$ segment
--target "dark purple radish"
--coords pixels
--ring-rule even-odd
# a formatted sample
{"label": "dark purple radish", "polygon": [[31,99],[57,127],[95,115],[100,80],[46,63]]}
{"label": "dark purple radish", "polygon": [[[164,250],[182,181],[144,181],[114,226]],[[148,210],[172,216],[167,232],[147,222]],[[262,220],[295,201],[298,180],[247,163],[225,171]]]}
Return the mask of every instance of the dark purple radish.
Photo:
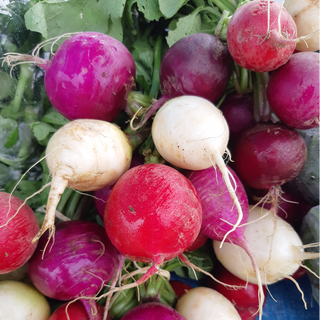
{"label": "dark purple radish", "polygon": [[239,216],[237,210],[225,184],[221,172],[218,168],[211,167],[207,169],[187,172],[186,175],[195,188],[201,202],[203,215],[200,233],[213,240],[220,241],[222,246],[224,241],[237,245],[244,249],[252,261],[252,265],[255,271],[260,294],[260,305],[259,303],[260,318],[262,313],[262,307],[264,303],[264,295],[259,268],[244,235],[244,227],[240,227],[247,222],[249,213],[249,204],[245,189],[237,175],[231,168],[227,166],[234,179],[232,183],[242,208],[243,215],[240,222],[240,226],[233,230],[233,226],[239,223]]}
{"label": "dark purple radish", "polygon": [[[260,73],[274,70],[286,63],[294,51],[296,45],[297,31],[296,25],[293,19],[287,11],[278,3],[274,1],[264,0],[254,0],[246,3],[238,8],[232,16],[227,27],[227,42],[228,48],[232,57],[237,64],[246,69]],[[279,15],[280,13],[280,27],[278,21]]]}
{"label": "dark purple radish", "polygon": [[[103,227],[95,223],[84,221],[70,221],[57,224],[54,240],[52,238],[48,244],[48,230],[40,239],[37,248],[34,254],[28,262],[28,269],[29,275],[33,283],[38,290],[48,297],[59,300],[68,301],[81,297],[92,298],[112,279],[118,266],[119,260],[119,254],[116,248],[112,244],[107,235]],[[90,299],[83,299],[83,303],[90,305]],[[43,252],[47,245],[49,250]]]}
{"label": "dark purple radish", "polygon": [[191,95],[201,97],[206,99],[213,103],[217,101],[222,95],[231,77],[233,69],[233,61],[228,51],[228,49],[217,37],[210,34],[201,33],[197,33],[185,37],[176,42],[166,53],[161,63],[160,70],[160,86],[162,97],[150,107],[145,116],[143,122],[137,127],[140,127],[167,101],[173,98],[185,95]]}
{"label": "dark purple radish", "polygon": [[220,108],[228,124],[229,128],[229,144],[233,144],[238,137],[245,131],[253,127],[256,123],[254,118],[254,114],[253,107],[254,103],[252,95],[246,94],[233,93],[228,95],[227,95]]}
{"label": "dark purple radish", "polygon": [[298,132],[283,125],[277,124],[257,124],[255,127],[245,132],[237,141],[232,152],[233,168],[244,185],[257,189],[269,189],[275,186],[280,186],[296,177],[304,166],[307,158],[307,150],[305,142]]}
{"label": "dark purple radish", "polygon": [[66,39],[52,57],[51,60],[45,60],[37,56],[37,51],[32,55],[7,55],[5,59],[9,65],[15,65],[15,61],[29,61],[34,63],[45,70],[45,87],[50,101],[55,108],[64,116],[69,120],[82,119],[93,119],[102,120],[110,122],[114,121],[126,104],[127,97],[135,83],[135,63],[130,52],[122,43],[108,35],[96,32],[79,32]]}
{"label": "dark purple radish", "polygon": [[284,125],[297,129],[308,129],[320,126],[319,125],[319,62],[320,55],[316,52],[300,52],[292,55],[288,62],[284,65],[271,73],[267,89],[267,96],[269,104],[274,112]]}
{"label": "dark purple radish", "polygon": [[179,312],[174,309],[173,308],[158,302],[150,302],[135,307],[128,311],[121,319],[124,320],[186,320],[186,318],[182,316]]}

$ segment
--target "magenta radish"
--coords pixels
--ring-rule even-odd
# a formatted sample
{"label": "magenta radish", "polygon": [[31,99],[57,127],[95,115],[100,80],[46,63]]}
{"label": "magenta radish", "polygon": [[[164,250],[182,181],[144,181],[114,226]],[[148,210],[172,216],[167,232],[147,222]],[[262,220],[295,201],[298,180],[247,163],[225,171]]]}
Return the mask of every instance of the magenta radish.
{"label": "magenta radish", "polygon": [[97,119],[111,122],[114,121],[126,104],[127,97],[134,85],[135,81],[135,63],[131,54],[125,46],[117,40],[107,35],[96,32],[80,32],[71,36],[66,40],[61,45],[50,60],[45,60],[37,56],[42,43],[35,49],[33,55],[12,55],[8,54],[5,59],[9,65],[14,65],[16,61],[29,61],[34,63],[45,70],[45,87],[50,101],[55,108],[64,116],[69,120],[82,119]]}
{"label": "magenta radish", "polygon": [[287,63],[271,73],[267,89],[267,96],[269,104],[274,112],[284,125],[297,129],[308,129],[320,126],[319,125],[319,78],[320,56],[318,52],[300,52],[292,55]]}
{"label": "magenta radish", "polygon": [[[87,221],[69,221],[56,224],[56,230],[54,244],[52,239],[48,242],[49,235],[48,232],[41,237],[37,248],[34,254],[28,263],[28,270],[30,278],[37,289],[48,297],[59,300],[68,301],[81,297],[92,298],[110,281],[115,274],[119,261],[119,253],[107,236],[104,228],[97,224]],[[86,304],[87,313],[91,308],[90,303],[90,299],[83,299],[83,303]],[[50,249],[50,253],[49,250],[43,252],[47,245]]]}
{"label": "magenta radish", "polygon": [[242,209],[230,180],[233,179],[232,175],[225,165],[223,158],[224,152],[228,153],[227,146],[229,139],[229,129],[226,121],[221,111],[213,104],[209,101],[203,98],[194,96],[182,96],[170,100],[161,107],[154,118],[152,126],[152,137],[157,150],[163,158],[171,164],[177,167],[190,170],[202,170],[211,167],[218,167],[222,174],[224,182],[238,212],[238,220],[225,236],[236,229],[242,219]]}
{"label": "magenta radish", "polygon": [[0,220],[0,274],[5,274],[16,270],[24,265],[30,258],[36,249],[37,243],[31,243],[31,240],[35,237],[39,230],[39,224],[36,216],[32,209],[19,198],[4,192],[0,192],[0,205],[1,209]]}
{"label": "magenta radish", "polygon": [[45,297],[37,290],[32,286],[28,284],[18,281],[0,281],[0,319],[20,320],[24,319],[33,320],[48,320],[50,316],[50,307],[49,303]]}
{"label": "magenta radish", "polygon": [[50,172],[52,176],[51,187],[48,198],[45,219],[38,234],[34,239],[35,242],[46,230],[50,229],[50,236],[54,236],[54,223],[56,207],[64,190],[68,187],[82,191],[92,191],[100,189],[108,185],[114,184],[117,179],[129,168],[132,156],[132,147],[126,135],[115,125],[111,123],[99,120],[87,119],[81,119],[72,121],[65,125],[55,132],[49,141],[46,151],[46,161]]}
{"label": "magenta radish", "polygon": [[188,320],[226,320],[224,319],[233,320],[241,320],[239,313],[237,311],[231,302],[225,297],[217,291],[213,289],[205,287],[196,287],[186,292],[183,296],[182,295],[179,299],[176,305],[175,309],[181,314]]}
{"label": "magenta radish", "polygon": [[145,164],[130,169],[116,182],[108,199],[105,210],[104,221],[106,231],[111,241],[121,254],[132,260],[152,264],[148,272],[137,281],[135,285],[141,284],[156,272],[164,262],[182,254],[194,241],[198,235],[201,226],[202,214],[201,204],[194,188],[188,179],[175,169],[163,164]]}
{"label": "magenta radish", "polygon": [[[245,227],[244,234],[256,258],[261,273],[261,277],[263,284],[271,284],[286,278],[290,278],[301,265],[305,259],[310,259],[319,258],[319,253],[304,251],[304,246],[299,236],[292,227],[292,226],[279,217],[273,215],[269,210],[259,207],[254,207],[250,206],[248,221],[253,223],[248,223]],[[226,269],[239,278],[252,283],[256,283],[256,279],[254,271],[251,264],[251,260],[244,250],[238,246],[226,243],[220,249],[220,243],[214,240],[213,244],[216,255],[218,259]]]}
{"label": "magenta radish", "polygon": [[124,320],[187,320],[183,316],[174,309],[168,306],[158,302],[150,302],[135,307],[128,311],[121,319]]}
{"label": "magenta radish", "polygon": [[[260,272],[254,255],[244,235],[244,227],[239,227],[230,233],[234,225],[238,223],[239,215],[232,199],[224,182],[222,172],[217,168],[210,167],[204,170],[192,171],[187,173],[186,175],[197,191],[202,207],[203,215],[201,228],[200,232],[209,238],[221,242],[221,247],[223,241],[240,246],[249,255],[259,287],[259,294],[260,296],[259,303],[260,317],[262,313],[262,308],[264,301],[264,293],[261,280]],[[236,196],[241,204],[243,214],[240,225],[247,223],[249,212],[249,204],[245,189],[234,171],[230,167],[226,167],[233,177],[233,186],[235,190]]]}
{"label": "magenta radish", "polygon": [[288,12],[277,2],[268,0],[254,0],[246,3],[237,9],[230,19],[227,29],[227,43],[229,51],[233,59],[237,64],[246,69],[257,72],[266,72],[274,70],[286,63],[294,51],[297,40],[297,29],[294,21]]}
{"label": "magenta radish", "polygon": [[274,186],[280,186],[296,177],[305,164],[307,157],[307,150],[305,142],[298,132],[283,125],[275,124],[257,124],[255,127],[247,131],[237,140],[232,153],[232,157],[234,161],[233,168],[244,185],[258,189],[269,189]]}
{"label": "magenta radish", "polygon": [[203,33],[196,33],[185,37],[176,42],[166,53],[161,63],[160,70],[160,84],[162,96],[159,100],[152,105],[144,117],[143,121],[139,124],[138,128],[142,126],[167,100],[184,95],[192,95],[202,97],[214,103],[221,97],[231,77],[233,69],[233,61],[226,46],[214,35]]}

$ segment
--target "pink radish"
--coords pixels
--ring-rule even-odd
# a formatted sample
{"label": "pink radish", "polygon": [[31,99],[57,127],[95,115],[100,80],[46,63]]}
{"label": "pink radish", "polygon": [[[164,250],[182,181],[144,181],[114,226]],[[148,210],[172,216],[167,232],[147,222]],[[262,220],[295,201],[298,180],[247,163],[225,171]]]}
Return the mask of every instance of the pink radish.
{"label": "pink radish", "polygon": [[287,62],[290,57],[293,53],[296,45],[297,29],[294,21],[288,12],[278,2],[267,0],[254,0],[246,3],[237,9],[230,19],[227,29],[227,43],[229,51],[234,61],[242,67],[257,72],[267,72],[276,69]]}
{"label": "pink radish", "polygon": [[[260,272],[254,255],[244,235],[244,227],[237,227],[231,234],[229,232],[237,222],[238,218],[237,209],[234,205],[234,202],[230,195],[226,186],[225,186],[222,174],[219,169],[209,168],[208,169],[188,172],[186,175],[194,186],[199,196],[201,202],[203,213],[203,218],[200,232],[211,239],[218,241],[224,241],[240,246],[249,256],[254,270],[259,288],[259,308],[261,317],[264,300],[264,293],[261,280]],[[243,215],[240,224],[244,224],[247,222],[249,213],[249,204],[246,192],[240,180],[232,169],[228,167],[233,177],[233,183],[238,200],[241,204]]]}

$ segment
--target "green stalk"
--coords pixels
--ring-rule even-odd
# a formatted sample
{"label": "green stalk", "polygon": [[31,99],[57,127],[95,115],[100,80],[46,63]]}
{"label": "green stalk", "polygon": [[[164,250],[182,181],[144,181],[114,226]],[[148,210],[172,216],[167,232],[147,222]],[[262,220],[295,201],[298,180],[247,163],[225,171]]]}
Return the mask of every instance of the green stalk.
{"label": "green stalk", "polygon": [[222,33],[223,27],[225,27],[225,22],[226,22],[225,18],[226,20],[230,14],[231,13],[227,10],[223,10],[221,17],[215,29],[215,33],[213,34],[216,36],[220,36]]}
{"label": "green stalk", "polygon": [[159,73],[160,75],[160,69],[162,58],[162,36],[160,33],[157,38],[154,50],[154,61],[153,70],[152,83],[149,95],[150,97],[155,99],[157,98],[160,87],[160,78]]}
{"label": "green stalk", "polygon": [[212,0],[210,1],[216,6],[223,12],[224,10],[228,11],[232,13],[236,10],[237,6],[235,6],[229,1]]}
{"label": "green stalk", "polygon": [[80,193],[76,192],[74,192],[71,196],[71,198],[68,203],[68,204],[64,213],[65,216],[71,219],[73,218],[77,208],[79,202],[82,195]]}
{"label": "green stalk", "polygon": [[254,109],[254,117],[257,123],[258,122],[266,122],[270,120],[271,114],[271,109],[268,102],[267,97],[266,91],[268,83],[269,77],[268,72],[262,73],[255,72],[255,80],[253,85]]}
{"label": "green stalk", "polygon": [[246,92],[248,91],[248,75],[249,71],[246,69],[241,67],[240,70],[240,86],[241,92],[245,93]]}
{"label": "green stalk", "polygon": [[61,196],[59,203],[56,209],[57,211],[62,212],[66,204],[70,197],[73,192],[73,189],[69,188],[67,188],[63,193]]}

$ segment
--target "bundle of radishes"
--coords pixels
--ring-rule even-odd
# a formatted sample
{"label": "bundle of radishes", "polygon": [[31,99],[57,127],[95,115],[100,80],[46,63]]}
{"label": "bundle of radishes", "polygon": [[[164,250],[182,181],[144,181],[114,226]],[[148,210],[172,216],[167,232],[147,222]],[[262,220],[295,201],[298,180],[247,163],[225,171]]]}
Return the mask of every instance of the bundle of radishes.
{"label": "bundle of radishes", "polygon": [[[33,63],[44,70],[44,84],[50,102],[69,122],[53,130],[42,158],[51,178],[34,195],[49,187],[44,220],[38,222],[35,212],[26,203],[33,195],[20,199],[11,192],[0,192],[0,274],[7,278],[0,285],[0,319],[7,317],[11,309],[7,300],[15,300],[16,283],[9,289],[11,278],[33,284],[31,288],[23,283],[17,297],[30,294],[43,303],[32,319],[131,319],[217,319],[262,319],[267,296],[266,286],[290,278],[302,294],[301,299],[306,307],[308,302],[295,279],[299,270],[305,269],[311,277],[320,278],[305,260],[319,259],[318,241],[302,242],[299,233],[300,225],[308,211],[319,203],[319,197],[311,202],[302,194],[295,194],[290,186],[301,175],[316,151],[301,132],[318,131],[314,141],[319,142],[319,51],[313,39],[318,30],[302,31],[290,14],[296,10],[269,0],[254,0],[242,4],[232,3],[238,9],[229,17],[230,3],[225,8],[215,32],[199,32],[187,35],[161,53],[161,66],[152,70],[159,83],[159,98],[146,107],[142,104],[134,115],[129,109],[128,95],[141,87],[137,84],[135,55],[121,42],[106,34],[91,31],[66,34],[51,41],[64,40],[49,60],[39,57],[39,50],[49,43],[39,44],[31,54],[6,54],[4,60],[11,67],[24,63]],[[90,215],[72,214],[72,221],[57,210],[67,189],[73,189],[84,197],[92,198]],[[180,297],[170,284],[170,272],[181,272],[182,267],[203,278],[195,288],[187,288]],[[191,251],[207,255],[215,267],[208,271],[187,255]],[[310,180],[319,182],[319,165],[312,173]],[[137,96],[151,102],[150,95],[140,92]],[[22,312],[17,312],[12,319],[26,319]],[[223,23],[226,28],[226,42],[220,29]],[[11,274],[23,269],[21,278]],[[53,310],[48,310],[48,300]]]}

